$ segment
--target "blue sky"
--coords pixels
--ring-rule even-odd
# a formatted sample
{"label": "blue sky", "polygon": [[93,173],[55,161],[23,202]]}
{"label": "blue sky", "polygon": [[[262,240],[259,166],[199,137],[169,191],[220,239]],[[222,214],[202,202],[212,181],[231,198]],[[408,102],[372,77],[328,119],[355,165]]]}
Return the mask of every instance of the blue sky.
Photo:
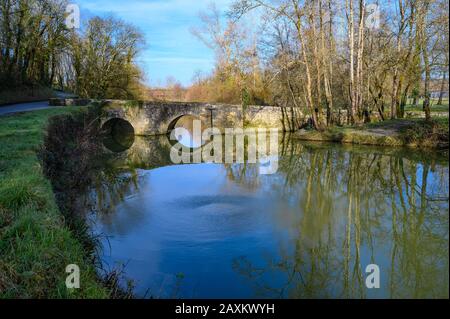
{"label": "blue sky", "polygon": [[[95,15],[103,16],[111,14],[135,25],[144,33],[147,42],[146,47],[139,57],[139,62],[145,73],[146,83],[152,85],[165,84],[167,77],[173,76],[184,85],[189,85],[197,69],[207,74],[214,68],[214,52],[207,47],[190,32],[191,28],[200,25],[199,12],[207,9],[212,0],[76,0],[72,2],[79,4],[81,15],[81,20],[84,21]],[[233,0],[215,0],[217,8],[225,11]]]}

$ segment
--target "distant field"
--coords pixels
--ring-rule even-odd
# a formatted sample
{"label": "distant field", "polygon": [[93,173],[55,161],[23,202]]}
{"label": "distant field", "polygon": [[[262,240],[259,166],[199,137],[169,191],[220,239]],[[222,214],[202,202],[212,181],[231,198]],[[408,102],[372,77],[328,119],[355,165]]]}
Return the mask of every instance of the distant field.
{"label": "distant field", "polygon": [[[447,98],[448,99],[443,99],[442,104],[443,105],[438,105],[438,99],[432,99],[431,102],[431,111],[434,112],[448,112],[449,110],[449,99]],[[423,111],[422,104],[423,106],[423,99],[419,100],[417,105],[413,105],[412,103],[412,99],[408,99],[408,102],[405,108],[406,111]]]}

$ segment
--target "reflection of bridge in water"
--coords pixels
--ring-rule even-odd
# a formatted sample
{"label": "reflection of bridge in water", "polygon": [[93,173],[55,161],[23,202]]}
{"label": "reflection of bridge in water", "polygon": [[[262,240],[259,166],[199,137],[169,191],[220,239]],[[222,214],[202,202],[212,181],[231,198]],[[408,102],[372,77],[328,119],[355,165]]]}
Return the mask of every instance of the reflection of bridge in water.
{"label": "reflection of bridge in water", "polygon": [[[134,137],[125,139],[125,142],[120,141],[118,142],[108,137],[104,141],[104,145],[109,153],[116,153],[112,156],[114,163],[114,167],[131,168],[150,169],[180,164],[186,164],[197,163],[194,159],[194,153],[204,151],[205,145],[194,149],[183,147],[183,152],[190,153],[190,161],[181,163],[174,163],[171,157],[171,152],[175,151],[173,147],[178,142],[170,140],[169,135],[158,135],[160,136],[142,137]],[[266,155],[274,155],[270,150],[269,139],[267,139],[267,149],[266,154],[255,153],[256,157],[253,159],[260,160],[264,157],[263,165],[267,165]],[[226,154],[225,149],[222,149],[222,160],[218,163],[226,163]],[[245,160],[247,163],[248,157],[247,147],[244,144],[244,152]],[[232,147],[233,159],[236,160],[236,147]],[[279,142],[276,146],[277,150],[277,154],[280,149],[279,144],[283,139],[280,135]],[[200,161],[205,164],[205,162],[202,156]],[[221,136],[223,141],[223,136]]]}
{"label": "reflection of bridge in water", "polygon": [[[112,155],[112,159],[115,167],[128,168],[151,169],[168,166],[178,165],[172,162],[170,154],[172,148],[176,141],[171,141],[169,135],[158,135],[160,136],[142,137],[132,137],[131,140],[126,140],[127,145],[121,144],[121,145],[114,141],[108,140],[109,144],[105,143],[107,151]],[[278,155],[280,159],[280,166],[289,158],[301,156],[305,149],[335,149],[343,151],[350,151],[354,154],[359,154],[363,155],[372,154],[377,154],[373,156],[397,158],[398,157],[413,161],[422,161],[444,165],[448,159],[440,153],[426,154],[406,148],[392,148],[372,147],[360,145],[344,145],[332,143],[322,143],[302,141],[296,141],[294,134],[285,133],[287,134],[279,134],[278,145]],[[224,150],[222,153],[223,158],[222,163],[226,163]],[[201,147],[194,150],[201,150]]]}

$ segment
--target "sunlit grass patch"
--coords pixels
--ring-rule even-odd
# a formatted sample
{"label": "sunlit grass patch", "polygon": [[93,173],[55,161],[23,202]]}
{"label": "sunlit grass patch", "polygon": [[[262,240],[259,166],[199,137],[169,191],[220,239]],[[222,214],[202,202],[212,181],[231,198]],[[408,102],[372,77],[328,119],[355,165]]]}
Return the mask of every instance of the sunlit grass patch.
{"label": "sunlit grass patch", "polygon": [[28,204],[33,204],[42,209],[46,205],[49,200],[47,191],[48,189],[41,186],[37,183],[36,176],[20,176],[16,178],[13,177],[7,182],[0,184],[0,206],[8,210],[16,210]]}
{"label": "sunlit grass patch", "polygon": [[[442,100],[442,104],[438,104],[438,99],[431,99],[431,104],[430,108],[431,112],[449,112],[449,99],[447,98],[443,98]],[[418,100],[416,105],[412,104],[412,99],[409,99],[409,103],[405,106],[405,110],[406,112],[410,111],[415,112],[423,112],[423,98],[419,100]]]}

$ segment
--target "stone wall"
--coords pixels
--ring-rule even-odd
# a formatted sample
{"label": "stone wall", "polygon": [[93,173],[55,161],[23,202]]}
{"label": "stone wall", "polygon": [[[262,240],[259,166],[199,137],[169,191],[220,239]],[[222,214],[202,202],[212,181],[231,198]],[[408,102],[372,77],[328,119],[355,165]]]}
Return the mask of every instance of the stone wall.
{"label": "stone wall", "polygon": [[165,134],[171,130],[179,118],[186,115],[192,116],[200,120],[202,124],[202,129],[208,128],[212,125],[221,129],[232,127],[242,127],[243,122],[242,117],[242,111],[239,106],[227,105],[214,105],[202,103],[147,102],[115,101],[102,101],[103,109],[102,121],[105,122],[112,118],[121,118],[126,120],[131,123],[135,130],[135,135],[148,135],[146,136]]}
{"label": "stone wall", "polygon": [[52,106],[86,106],[96,101],[97,100],[89,99],[74,99],[56,98],[53,98],[49,99],[49,105]]}
{"label": "stone wall", "polygon": [[294,108],[284,108],[272,106],[247,106],[244,111],[244,125],[247,127],[256,127],[277,128],[282,131],[294,131],[307,122],[307,119],[301,111]]}
{"label": "stone wall", "polygon": [[203,129],[213,126],[223,130],[227,128],[261,127],[266,128],[275,128],[281,131],[292,131],[299,127],[300,123],[305,122],[305,118],[302,113],[290,108],[285,108],[270,106],[251,106],[243,107],[239,105],[196,103],[170,102],[132,101],[108,100],[97,101],[86,99],[50,99],[50,105],[57,106],[87,105],[93,102],[100,102],[102,105],[102,124],[114,118],[120,118],[126,120],[133,126],[136,135],[148,135],[146,136],[165,134],[171,130],[177,119],[185,115],[190,115],[199,119],[202,123]]}

